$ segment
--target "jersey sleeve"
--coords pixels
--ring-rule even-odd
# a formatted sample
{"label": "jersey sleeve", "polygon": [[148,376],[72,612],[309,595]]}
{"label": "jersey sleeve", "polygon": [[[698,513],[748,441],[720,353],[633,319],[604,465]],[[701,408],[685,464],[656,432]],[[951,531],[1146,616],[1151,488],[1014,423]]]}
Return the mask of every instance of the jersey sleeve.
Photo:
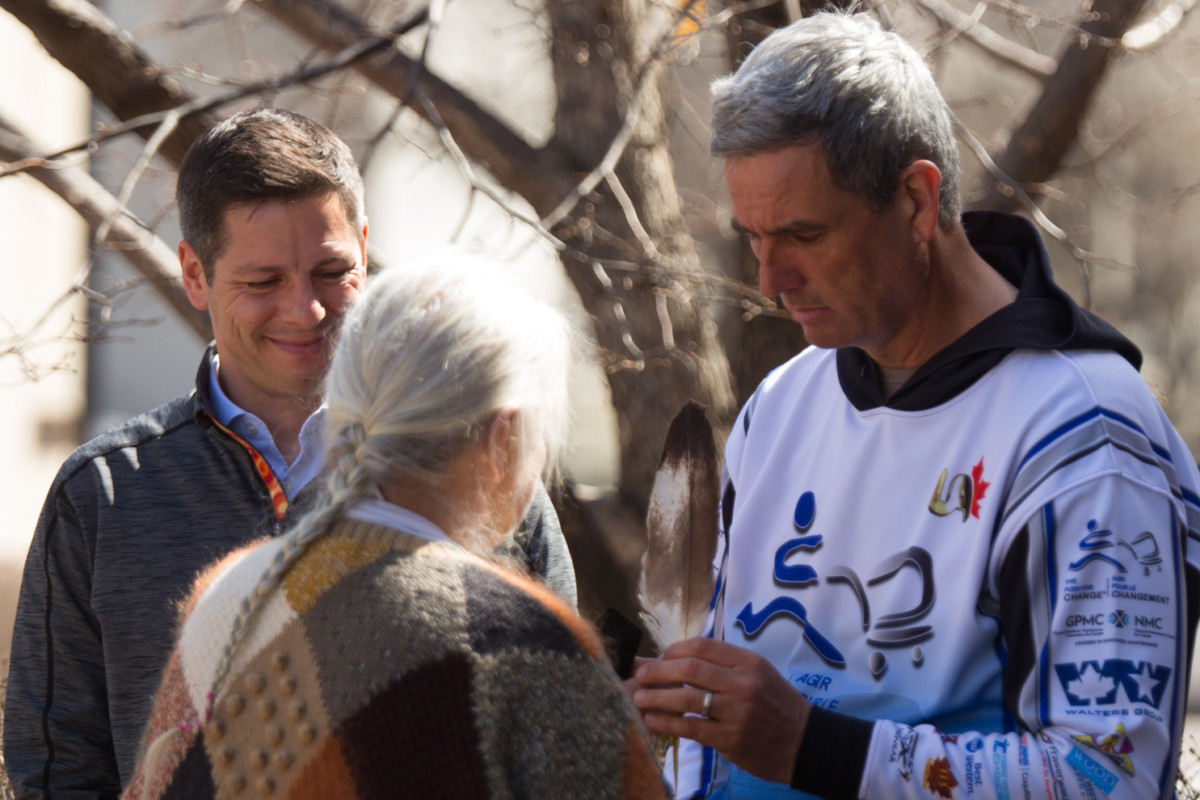
{"label": "jersey sleeve", "polygon": [[99,626],[91,606],[91,548],[83,526],[62,484],[56,483],[42,510],[25,565],[14,628],[4,721],[4,752],[6,768],[18,798],[77,798],[116,797],[121,789],[108,712],[105,661]]}
{"label": "jersey sleeve", "polygon": [[1186,603],[1188,512],[1180,498],[1115,472],[1064,487],[1048,500],[1023,503],[1021,520],[1009,520],[1001,534],[990,602],[981,601],[981,612],[998,614],[1002,641],[1004,697],[1009,730],[948,734],[928,725],[908,726],[882,720],[874,730],[860,791],[862,797],[1086,798],[1107,797],[1119,800],[1173,797],[1185,704],[1191,627]]}

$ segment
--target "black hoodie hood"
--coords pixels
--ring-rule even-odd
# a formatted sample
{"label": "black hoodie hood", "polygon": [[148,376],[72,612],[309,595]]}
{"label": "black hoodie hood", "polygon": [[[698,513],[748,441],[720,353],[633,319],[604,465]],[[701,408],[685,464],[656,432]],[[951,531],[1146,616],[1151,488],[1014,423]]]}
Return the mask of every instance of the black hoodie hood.
{"label": "black hoodie hood", "polygon": [[882,406],[905,411],[919,411],[940,405],[968,388],[1014,349],[1053,350],[1112,350],[1140,369],[1142,357],[1138,348],[1108,323],[1082,308],[1054,283],[1047,254],[1033,224],[1021,216],[1000,212],[970,212],[963,214],[963,224],[971,245],[981,257],[1019,290],[1014,302],[995,312],[919,367],[902,387],[885,399],[877,365],[858,347],[841,348],[836,352],[839,381],[848,400],[860,411]]}

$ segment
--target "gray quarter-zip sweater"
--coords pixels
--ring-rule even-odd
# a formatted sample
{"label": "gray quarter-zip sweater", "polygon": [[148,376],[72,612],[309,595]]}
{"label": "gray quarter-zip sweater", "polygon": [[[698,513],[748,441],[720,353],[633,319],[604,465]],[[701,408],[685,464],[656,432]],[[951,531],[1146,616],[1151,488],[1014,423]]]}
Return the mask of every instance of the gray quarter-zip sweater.
{"label": "gray quarter-zip sweater", "polygon": [[[26,561],[16,617],[5,712],[4,751],[6,766],[19,800],[116,797],[132,775],[139,742],[176,633],[177,609],[200,569],[234,549],[286,529],[313,506],[324,481],[315,479],[298,491],[280,516],[251,450],[213,420],[207,379],[214,349],[210,346],[201,363],[194,391],[135,418],[81,446],[65,461],[48,493]],[[546,491],[540,489],[518,539],[533,572],[543,575],[552,589],[575,603],[574,569]]]}

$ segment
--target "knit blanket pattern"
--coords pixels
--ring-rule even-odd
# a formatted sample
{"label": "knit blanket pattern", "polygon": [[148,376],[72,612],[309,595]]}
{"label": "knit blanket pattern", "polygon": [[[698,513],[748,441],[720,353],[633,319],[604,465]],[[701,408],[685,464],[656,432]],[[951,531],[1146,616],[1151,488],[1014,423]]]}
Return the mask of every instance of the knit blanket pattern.
{"label": "knit blanket pattern", "polygon": [[448,544],[431,542],[378,525],[343,520],[310,547],[261,607],[207,719],[209,688],[239,607],[282,544],[280,540],[265,541],[201,580],[188,604],[179,640],[169,661],[126,798],[348,798],[663,798],[666,794],[637,713],[607,662],[595,632],[549,591]]}

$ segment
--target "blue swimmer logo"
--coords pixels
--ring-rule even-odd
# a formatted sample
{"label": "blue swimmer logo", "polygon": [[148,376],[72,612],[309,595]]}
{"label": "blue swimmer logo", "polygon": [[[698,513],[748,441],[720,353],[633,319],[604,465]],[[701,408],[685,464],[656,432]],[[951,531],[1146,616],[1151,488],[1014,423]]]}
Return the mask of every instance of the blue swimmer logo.
{"label": "blue swimmer logo", "polygon": [[1142,567],[1144,575],[1149,575],[1152,568],[1161,571],[1162,560],[1157,543],[1152,533],[1144,532],[1129,541],[1114,534],[1112,530],[1100,528],[1097,520],[1093,519],[1087,523],[1087,532],[1078,545],[1084,555],[1069,564],[1070,571],[1079,571],[1093,561],[1100,561],[1108,564],[1123,574],[1129,570],[1127,564],[1130,559]]}
{"label": "blue swimmer logo", "polygon": [[[823,659],[837,665],[843,665],[846,660],[838,648],[816,629],[809,620],[807,610],[803,604],[788,595],[771,600],[761,611],[755,613],[750,602],[739,613],[736,619],[748,637],[756,636],[772,618],[778,615],[790,616],[801,623],[805,640],[809,642]],[[790,539],[777,549],[774,562],[774,576],[778,582],[791,586],[802,586],[818,579],[816,569],[808,565],[788,565],[785,560],[794,552],[803,549],[817,549],[823,540],[822,534],[813,534]],[[794,514],[794,524],[802,532],[807,531],[815,521],[816,507],[815,495],[810,491],[802,494],[797,503]]]}
{"label": "blue swimmer logo", "polygon": [[[859,603],[863,628],[871,645],[882,648],[912,647],[912,658],[915,665],[923,662],[923,656],[916,644],[934,635],[931,625],[913,625],[931,611],[935,598],[932,557],[922,548],[912,547],[891,556],[877,567],[876,574],[864,584],[856,572],[848,566],[837,565],[828,573],[830,583],[845,583],[854,593]],[[816,496],[810,491],[799,496],[793,516],[794,525],[802,535],[785,541],[775,552],[773,575],[776,581],[786,586],[802,587],[816,582],[820,576],[812,565],[787,563],[795,552],[817,550],[823,542],[823,535],[808,532],[816,519]],[[803,637],[826,662],[839,666],[845,665],[845,658],[839,649],[813,625],[806,607],[793,596],[779,596],[756,612],[748,602],[735,618],[748,637],[755,637],[777,616],[789,617],[801,623]],[[915,569],[921,577],[921,596],[911,608],[880,616],[872,622],[866,587],[877,585],[893,578],[905,567]],[[869,667],[876,678],[880,678],[888,665],[882,652],[871,653]]]}

